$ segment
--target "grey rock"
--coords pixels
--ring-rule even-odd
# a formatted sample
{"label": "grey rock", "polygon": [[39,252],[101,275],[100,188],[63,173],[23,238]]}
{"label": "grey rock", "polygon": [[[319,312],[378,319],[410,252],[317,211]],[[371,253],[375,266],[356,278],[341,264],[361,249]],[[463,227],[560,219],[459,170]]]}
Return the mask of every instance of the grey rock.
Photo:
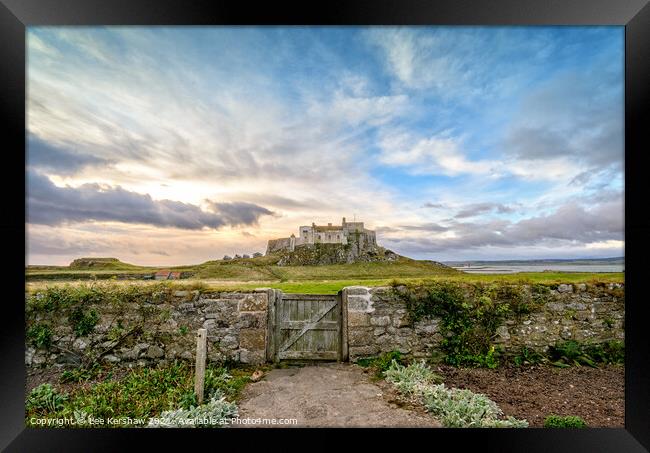
{"label": "grey rock", "polygon": [[187,302],[189,303],[183,303],[178,306],[178,311],[183,312],[188,312],[193,310],[194,308],[194,304],[191,302]]}
{"label": "grey rock", "polygon": [[79,338],[75,340],[73,344],[73,348],[77,350],[83,350],[87,348],[88,344],[88,343],[81,338]]}
{"label": "grey rock", "polygon": [[353,286],[351,287],[347,287],[346,291],[348,295],[360,295],[364,296],[368,294],[370,290],[366,287],[357,286]]}
{"label": "grey rock", "polygon": [[31,366],[32,364],[33,358],[35,353],[35,349],[30,347],[31,348],[27,348],[25,352],[25,365],[27,366]]}
{"label": "grey rock", "polygon": [[164,350],[158,346],[153,345],[148,348],[147,353],[147,357],[154,359],[156,358],[160,358],[164,357]]}
{"label": "grey rock", "polygon": [[386,326],[390,325],[391,321],[390,317],[388,316],[376,316],[370,318],[370,324],[376,326]]}
{"label": "grey rock", "polygon": [[558,292],[560,293],[564,293],[573,292],[573,286],[569,284],[560,284],[557,289]]}
{"label": "grey rock", "polygon": [[115,363],[120,362],[121,359],[118,357],[114,355],[107,355],[103,357],[103,360],[110,363]]}
{"label": "grey rock", "polygon": [[496,334],[504,341],[506,341],[510,339],[510,334],[507,327],[505,326],[501,326],[496,329]]}

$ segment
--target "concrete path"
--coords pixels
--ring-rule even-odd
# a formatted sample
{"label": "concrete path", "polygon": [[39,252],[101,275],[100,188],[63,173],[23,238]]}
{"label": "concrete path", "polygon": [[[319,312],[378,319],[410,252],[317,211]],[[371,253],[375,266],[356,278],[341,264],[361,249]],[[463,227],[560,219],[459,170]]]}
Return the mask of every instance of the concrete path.
{"label": "concrete path", "polygon": [[356,365],[339,363],[327,363],[299,368],[274,369],[267,373],[261,381],[247,385],[239,403],[240,419],[297,419],[297,425],[245,424],[236,424],[232,427],[269,427],[273,426],[324,427],[440,427],[439,423],[419,407],[409,406],[397,399],[397,394],[391,386],[383,381],[372,382],[369,374]]}

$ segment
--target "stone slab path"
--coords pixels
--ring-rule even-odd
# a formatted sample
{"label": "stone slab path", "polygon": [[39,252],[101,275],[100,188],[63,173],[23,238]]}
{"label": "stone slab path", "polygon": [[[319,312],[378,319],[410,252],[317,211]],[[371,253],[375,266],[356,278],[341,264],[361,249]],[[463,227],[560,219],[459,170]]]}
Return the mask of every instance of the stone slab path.
{"label": "stone slab path", "polygon": [[[336,363],[322,364],[297,368],[275,369],[269,371],[261,381],[247,385],[243,392],[239,405],[240,419],[297,419],[297,427],[441,427],[438,422],[420,408],[406,405],[397,399],[397,395],[390,385],[382,381],[372,383],[371,376],[360,367],[352,364]],[[231,427],[270,427],[274,425],[247,424],[236,424]],[[275,425],[285,427],[289,425]]]}

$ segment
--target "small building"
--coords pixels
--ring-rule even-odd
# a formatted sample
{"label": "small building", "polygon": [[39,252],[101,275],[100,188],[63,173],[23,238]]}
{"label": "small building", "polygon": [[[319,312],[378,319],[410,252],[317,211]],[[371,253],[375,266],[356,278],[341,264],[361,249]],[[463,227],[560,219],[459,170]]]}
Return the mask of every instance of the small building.
{"label": "small building", "polygon": [[173,279],[180,279],[181,277],[181,272],[170,272],[168,279],[172,280]]}
{"label": "small building", "polygon": [[154,278],[156,280],[166,280],[168,279],[171,272],[169,269],[162,269],[164,270],[160,270],[155,273]]}

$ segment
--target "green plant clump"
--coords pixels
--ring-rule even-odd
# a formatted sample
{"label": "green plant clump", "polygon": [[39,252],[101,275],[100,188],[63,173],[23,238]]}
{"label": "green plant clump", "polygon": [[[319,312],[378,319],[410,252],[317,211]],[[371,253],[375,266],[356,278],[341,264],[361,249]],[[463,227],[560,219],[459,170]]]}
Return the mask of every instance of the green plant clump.
{"label": "green plant clump", "polygon": [[201,427],[205,428],[210,427],[216,428],[228,423],[229,419],[237,417],[237,405],[226,400],[224,395],[220,391],[215,390],[207,403],[199,406],[192,406],[188,409],[181,408],[175,410],[165,411],[158,417],[150,419],[148,426],[156,428]]}
{"label": "green plant clump", "polygon": [[544,423],[544,428],[583,428],[588,427],[586,423],[581,417],[577,416],[567,416],[551,415],[546,417]]}
{"label": "green plant clump", "polygon": [[40,385],[32,390],[26,400],[26,410],[40,414],[60,410],[64,407],[64,403],[68,400],[68,395],[60,393],[49,384],[45,383]]}
{"label": "green plant clump", "polygon": [[70,313],[69,319],[73,327],[73,330],[76,336],[85,336],[92,332],[99,319],[99,314],[93,309],[85,311],[80,307],[78,307]]}
{"label": "green plant clump", "polygon": [[573,365],[579,366],[584,365],[596,367],[598,363],[609,364],[622,364],[624,361],[624,345],[622,341],[614,340],[602,343],[591,344],[589,343],[580,343],[574,340],[568,340],[556,344],[549,349],[549,356],[553,365],[560,367],[567,367]]}
{"label": "green plant clump", "polygon": [[518,354],[513,357],[513,362],[515,366],[532,365],[542,363],[547,361],[546,357],[542,354],[535,351],[525,346],[523,346]]}
{"label": "green plant clump", "polygon": [[376,377],[381,377],[390,367],[393,361],[394,360],[400,364],[405,364],[406,360],[399,351],[390,351],[379,356],[359,359],[357,362],[358,365],[367,368],[374,368]]}
{"label": "green plant clump", "polygon": [[52,336],[52,332],[48,324],[35,324],[28,329],[27,333],[27,337],[33,345],[39,348],[44,347],[49,347],[51,344]]}

